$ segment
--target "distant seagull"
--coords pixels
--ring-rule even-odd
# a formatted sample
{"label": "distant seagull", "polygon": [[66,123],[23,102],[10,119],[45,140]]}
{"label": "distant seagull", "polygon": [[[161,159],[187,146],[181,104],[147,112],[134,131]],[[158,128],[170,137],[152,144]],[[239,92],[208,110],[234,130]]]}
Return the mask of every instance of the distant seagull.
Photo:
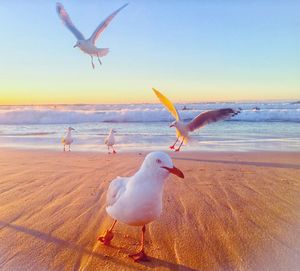
{"label": "distant seagull", "polygon": [[110,147],[112,148],[113,152],[114,155],[117,152],[114,149],[113,145],[115,144],[115,140],[114,133],[115,133],[117,132],[113,129],[111,129],[108,136],[106,137],[104,142],[107,146],[109,155],[110,153]]}
{"label": "distant seagull", "polygon": [[67,132],[68,131],[66,136],[62,138],[62,143],[64,147],[63,150],[64,152],[65,150],[66,145],[69,146],[69,152],[71,149],[70,147],[73,141],[73,139],[71,135],[71,131],[75,130],[74,128],[70,127],[68,127],[68,128]]}
{"label": "distant seagull", "polygon": [[240,111],[229,108],[220,109],[207,111],[202,113],[195,117],[191,122],[185,123],[181,120],[178,112],[175,106],[161,93],[157,90],[153,88],[154,92],[160,101],[165,107],[172,115],[176,119],[169,127],[176,127],[176,140],[174,144],[169,149],[174,149],[177,142],[182,138],[182,140],[179,146],[175,151],[179,151],[184,141],[186,143],[189,138],[189,133],[210,123],[219,121],[227,119],[240,113]]}
{"label": "distant seagull", "polygon": [[124,5],[118,9],[109,16],[98,26],[89,39],[85,39],[82,33],[75,27],[70,18],[64,7],[61,3],[56,3],[56,9],[59,16],[68,29],[74,34],[77,39],[76,44],[72,47],[78,47],[85,53],[89,54],[91,58],[91,63],[93,68],[95,68],[93,61],[93,56],[97,57],[101,66],[102,64],[100,58],[108,54],[109,50],[108,48],[97,48],[95,45],[97,39],[116,15],[117,13],[128,5],[128,3]]}
{"label": "distant seagull", "polygon": [[115,225],[118,220],[126,224],[133,226],[142,226],[141,248],[139,252],[135,254],[129,255],[135,261],[148,261],[147,256],[144,250],[144,236],[146,228],[145,225],[157,219],[160,215],[162,211],[162,199],[164,182],[170,173],[174,174],[181,178],[184,178],[184,174],[177,168],[173,164],[169,155],[163,152],[152,152],[147,155],[140,169],[131,177],[118,177],[111,182],[107,191],[106,208],[107,213],[114,219],[112,226],[105,232],[103,236],[100,236],[98,240],[108,246],[114,235],[112,231]]}

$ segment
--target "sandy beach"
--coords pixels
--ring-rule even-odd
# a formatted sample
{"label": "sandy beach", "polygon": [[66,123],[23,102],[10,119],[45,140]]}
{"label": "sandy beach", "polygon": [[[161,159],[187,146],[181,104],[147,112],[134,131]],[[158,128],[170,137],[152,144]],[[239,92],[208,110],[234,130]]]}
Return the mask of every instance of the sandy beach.
{"label": "sandy beach", "polygon": [[110,247],[106,247],[97,242],[97,237],[109,226],[112,221],[105,212],[105,193],[110,181],[117,176],[128,176],[136,171],[145,157],[145,153],[128,153],[113,155],[94,153],[66,152],[24,151],[1,149],[0,162],[0,270],[7,270],[299,270],[300,262],[300,153],[273,152],[223,153],[214,152],[210,153],[196,152],[171,153],[175,165],[185,173],[185,180],[171,176],[166,183],[164,197],[164,210],[161,218],[148,226],[146,234],[146,249],[151,261],[144,263],[134,263],[127,255],[136,251],[139,245],[140,229],[117,223],[115,236]]}

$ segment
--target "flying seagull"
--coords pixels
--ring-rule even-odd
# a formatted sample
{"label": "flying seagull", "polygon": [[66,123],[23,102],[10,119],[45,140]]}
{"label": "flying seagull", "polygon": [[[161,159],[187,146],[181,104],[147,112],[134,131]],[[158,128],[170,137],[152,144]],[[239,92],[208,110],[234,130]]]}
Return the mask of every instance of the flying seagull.
{"label": "flying seagull", "polygon": [[107,191],[106,208],[107,213],[115,220],[112,225],[98,240],[105,245],[109,245],[114,236],[113,229],[117,221],[133,226],[142,226],[141,247],[138,253],[129,255],[134,261],[148,261],[147,256],[144,250],[144,238],[146,227],[145,225],[157,219],[161,215],[163,200],[162,202],[163,191],[165,180],[169,175],[171,173],[183,179],[184,175],[179,169],[175,167],[169,155],[163,152],[152,152],[146,156],[142,165],[138,171],[132,177],[118,177],[111,182]]}
{"label": "flying seagull", "polygon": [[[170,127],[176,127],[176,140],[174,144],[169,149],[175,149],[175,151],[179,151],[183,143],[188,141],[189,137],[189,132],[193,132],[193,131],[202,127],[210,123],[215,122],[222,120],[228,119],[233,116],[237,115],[240,111],[229,108],[225,108],[221,109],[205,111],[206,112],[201,113],[197,116],[191,121],[187,123],[185,123],[181,120],[178,112],[176,108],[168,98],[164,96],[161,92],[153,88],[154,92],[160,101],[171,114],[175,119],[175,121],[171,123]],[[178,148],[174,148],[181,137],[181,142]]]}
{"label": "flying seagull", "polygon": [[59,16],[68,29],[74,34],[77,39],[76,44],[72,47],[78,47],[86,54],[90,55],[92,67],[95,68],[93,61],[93,56],[97,57],[101,66],[102,64],[100,58],[108,54],[109,50],[108,48],[96,48],[95,44],[100,35],[105,29],[116,15],[120,11],[128,5],[128,3],[124,5],[118,9],[110,15],[98,26],[90,37],[90,38],[86,39],[80,31],[75,27],[70,18],[64,7],[61,3],[56,3],[56,10]]}

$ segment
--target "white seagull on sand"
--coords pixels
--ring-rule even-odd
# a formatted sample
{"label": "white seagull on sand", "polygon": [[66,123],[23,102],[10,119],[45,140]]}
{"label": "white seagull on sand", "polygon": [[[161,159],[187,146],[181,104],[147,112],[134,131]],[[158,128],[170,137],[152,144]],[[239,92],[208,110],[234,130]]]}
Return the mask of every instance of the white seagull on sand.
{"label": "white seagull on sand", "polygon": [[175,151],[179,151],[183,143],[188,141],[189,137],[189,132],[193,132],[193,131],[202,127],[210,123],[215,122],[222,120],[228,119],[233,116],[237,115],[241,111],[229,108],[225,108],[221,109],[206,111],[202,113],[195,117],[191,122],[185,123],[180,119],[180,116],[176,108],[168,98],[164,96],[161,92],[153,88],[154,92],[160,101],[165,107],[172,115],[175,119],[175,121],[171,123],[170,127],[176,127],[176,140],[174,144],[169,148],[174,149],[176,144],[180,139],[182,140],[178,148],[175,149]]}
{"label": "white seagull on sand", "polygon": [[70,151],[70,147],[73,141],[73,139],[71,133],[74,129],[75,130],[74,128],[70,127],[68,127],[67,134],[66,136],[62,138],[62,143],[64,147],[63,150],[64,152],[65,150],[66,145],[70,146],[69,147],[69,151]]}
{"label": "white seagull on sand", "polygon": [[115,144],[115,140],[114,133],[115,133],[117,132],[113,129],[111,129],[108,136],[106,137],[104,142],[107,146],[109,155],[110,153],[110,147],[112,148],[113,152],[114,155],[116,152],[113,146]]}
{"label": "white seagull on sand", "polygon": [[135,261],[140,261],[147,260],[147,256],[144,251],[144,236],[146,228],[145,225],[157,219],[160,215],[162,211],[162,201],[164,182],[170,173],[174,174],[184,179],[183,173],[173,165],[172,161],[169,155],[163,152],[152,152],[146,156],[142,165],[138,171],[132,177],[118,177],[111,182],[108,189],[106,204],[107,204],[106,211],[114,220],[112,225],[98,240],[108,246],[113,238],[113,229],[117,221],[120,221],[128,225],[142,227],[141,248],[139,252],[135,254],[129,255]]}
{"label": "white seagull on sand", "polygon": [[93,68],[95,67],[93,61],[93,56],[97,57],[100,64],[102,65],[100,58],[108,54],[109,50],[108,48],[97,48],[95,45],[97,39],[116,15],[117,13],[128,5],[128,3],[124,5],[118,9],[106,18],[96,29],[90,37],[90,38],[86,39],[80,31],[75,27],[70,18],[64,7],[61,3],[56,3],[56,9],[59,16],[68,29],[74,34],[77,39],[77,41],[73,48],[78,47],[85,53],[90,55],[91,59],[91,63]]}

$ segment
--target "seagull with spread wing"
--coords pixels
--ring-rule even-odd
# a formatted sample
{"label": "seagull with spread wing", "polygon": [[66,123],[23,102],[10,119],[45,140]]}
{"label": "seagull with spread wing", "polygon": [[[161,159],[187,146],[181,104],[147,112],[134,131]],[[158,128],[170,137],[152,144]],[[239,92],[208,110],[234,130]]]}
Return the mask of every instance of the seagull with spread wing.
{"label": "seagull with spread wing", "polygon": [[97,48],[95,45],[96,41],[100,35],[105,29],[112,20],[117,14],[120,11],[128,5],[128,3],[124,5],[118,9],[106,18],[96,29],[93,33],[90,38],[86,39],[80,31],[75,27],[70,18],[64,7],[61,3],[56,3],[56,9],[59,16],[68,29],[74,34],[77,39],[76,44],[72,47],[78,47],[85,53],[90,55],[92,67],[95,68],[93,61],[94,56],[98,58],[100,65],[102,65],[100,58],[108,54],[109,50],[108,48]]}
{"label": "seagull with spread wing", "polygon": [[[233,116],[237,115],[240,111],[229,108],[225,108],[221,109],[205,111],[206,112],[201,113],[197,116],[191,121],[187,123],[185,123],[181,120],[178,112],[176,108],[168,98],[164,96],[161,92],[153,88],[154,92],[160,101],[165,107],[172,115],[175,119],[175,121],[171,123],[170,127],[176,127],[176,140],[174,144],[169,148],[174,150],[179,151],[183,143],[188,141],[189,137],[189,132],[193,132],[193,131],[202,127],[210,123],[215,122],[222,120],[228,119]],[[178,148],[175,149],[176,144],[181,138],[181,142]]]}

